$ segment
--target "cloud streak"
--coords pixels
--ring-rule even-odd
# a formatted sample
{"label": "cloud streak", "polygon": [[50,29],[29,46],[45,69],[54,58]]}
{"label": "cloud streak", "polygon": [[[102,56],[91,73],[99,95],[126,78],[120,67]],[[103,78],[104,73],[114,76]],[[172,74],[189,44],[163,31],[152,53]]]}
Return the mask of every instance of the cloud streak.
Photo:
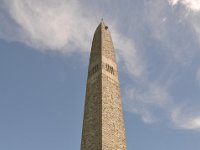
{"label": "cloud streak", "polygon": [[175,108],[171,114],[171,118],[174,124],[178,127],[182,129],[188,129],[193,130],[195,129],[200,130],[200,116],[198,115],[193,114],[189,113],[186,112],[188,111],[183,109],[186,109],[182,107],[178,107],[176,110]]}
{"label": "cloud streak", "polygon": [[[52,1],[43,0],[45,1],[33,0],[24,1],[16,0],[3,1],[5,9],[9,11],[5,12],[10,15],[10,17],[15,23],[17,27],[13,26],[18,34],[12,35],[14,34],[11,30],[9,38],[7,35],[6,39],[13,41],[18,41],[23,42],[30,46],[34,47],[38,49],[59,50],[65,52],[72,51],[75,49],[79,49],[84,50],[88,49],[89,45],[87,44],[90,39],[92,34],[90,29],[92,28],[93,22],[92,18],[90,18],[91,24],[87,23],[88,17],[83,15],[85,15],[83,10],[77,1],[63,1],[65,0],[56,1],[50,0]],[[10,20],[3,18],[1,20],[1,22],[7,22]],[[2,33],[0,38],[5,38],[4,35],[9,33]],[[2,29],[7,28],[3,24],[1,27]],[[11,25],[10,28],[14,28]],[[6,32],[10,32],[7,29]]]}

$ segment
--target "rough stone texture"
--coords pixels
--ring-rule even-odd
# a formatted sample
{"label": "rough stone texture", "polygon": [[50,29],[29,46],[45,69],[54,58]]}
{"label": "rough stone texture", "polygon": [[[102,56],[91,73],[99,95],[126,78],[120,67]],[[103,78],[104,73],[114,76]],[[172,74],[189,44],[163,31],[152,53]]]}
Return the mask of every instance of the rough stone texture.
{"label": "rough stone texture", "polygon": [[126,150],[126,145],[124,123],[123,114],[121,101],[120,90],[120,86],[118,76],[117,66],[116,62],[115,53],[110,33],[107,26],[102,22],[97,28],[94,35],[91,51],[90,57],[90,61],[89,66],[85,101],[84,116],[81,146],[81,150]]}

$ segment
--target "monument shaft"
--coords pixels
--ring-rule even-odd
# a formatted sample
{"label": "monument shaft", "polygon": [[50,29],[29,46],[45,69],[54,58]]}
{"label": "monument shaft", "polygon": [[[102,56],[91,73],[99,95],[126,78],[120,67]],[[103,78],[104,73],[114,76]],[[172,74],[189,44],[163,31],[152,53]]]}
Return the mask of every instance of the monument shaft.
{"label": "monument shaft", "polygon": [[118,75],[118,71],[116,61],[115,52],[112,41],[110,33],[107,27],[102,21],[97,28],[95,32],[92,44],[88,73],[85,101],[84,116],[83,125],[81,146],[81,150],[126,150],[125,130],[120,92],[120,87]]}

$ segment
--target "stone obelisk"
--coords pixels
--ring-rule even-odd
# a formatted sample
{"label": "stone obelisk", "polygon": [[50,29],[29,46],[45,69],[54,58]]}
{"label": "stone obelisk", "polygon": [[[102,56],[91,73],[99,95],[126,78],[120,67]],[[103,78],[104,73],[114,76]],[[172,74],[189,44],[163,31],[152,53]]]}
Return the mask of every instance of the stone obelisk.
{"label": "stone obelisk", "polygon": [[85,101],[84,116],[83,125],[81,146],[81,150],[126,150],[126,143],[124,123],[123,115],[121,98],[120,93],[120,87],[118,75],[118,71],[116,61],[115,51],[113,45],[110,32],[108,28],[102,20],[95,32],[93,39],[90,57],[87,83]]}

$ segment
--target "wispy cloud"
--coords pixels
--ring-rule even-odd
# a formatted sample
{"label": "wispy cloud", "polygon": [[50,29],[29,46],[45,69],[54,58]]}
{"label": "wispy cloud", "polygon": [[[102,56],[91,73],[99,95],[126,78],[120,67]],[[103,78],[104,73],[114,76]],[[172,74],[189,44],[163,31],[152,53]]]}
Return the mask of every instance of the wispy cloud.
{"label": "wispy cloud", "polygon": [[173,5],[177,5],[179,3],[183,5],[188,9],[196,12],[200,11],[200,1],[198,0],[169,0],[169,3]]}
{"label": "wispy cloud", "polygon": [[189,113],[190,112],[186,112],[188,111],[183,109],[186,109],[183,107],[179,107],[175,109],[174,109],[171,114],[171,118],[174,124],[178,127],[184,129],[192,129],[190,130],[195,129],[200,130],[200,116],[199,114],[195,114],[196,110],[195,112],[194,110]]}
{"label": "wispy cloud", "polygon": [[137,78],[143,74],[145,74],[145,61],[140,61],[142,60],[142,56],[138,54],[137,48],[135,46],[134,40],[126,37],[121,34],[118,33],[117,30],[112,30],[113,32],[114,45],[116,46],[119,55],[119,59],[123,65],[125,70],[130,74]]}
{"label": "wispy cloud", "polygon": [[[80,3],[82,1],[74,0],[67,1],[63,0],[28,0],[24,1],[18,0],[2,0],[0,7],[0,38],[9,41],[16,41],[24,43],[41,51],[55,51],[63,53],[82,52],[89,52],[92,36],[95,29],[102,16],[108,18],[115,47],[117,51],[120,65],[123,69],[123,73],[129,76],[124,87],[123,93],[127,111],[140,115],[142,120],[146,123],[154,123],[158,121],[170,122],[178,128],[185,129],[200,129],[200,112],[198,108],[191,111],[182,106],[182,103],[188,103],[189,107],[191,108],[200,103],[196,100],[200,97],[199,92],[193,93],[199,90],[194,84],[200,77],[198,69],[200,61],[200,54],[199,50],[200,46],[200,27],[199,17],[200,5],[198,0],[172,0],[168,1],[152,0],[145,1],[137,0],[132,1],[128,0],[122,2],[130,5],[122,10],[122,5],[113,5],[112,1],[96,2],[98,1]],[[185,6],[180,8],[172,7],[179,4]],[[102,3],[107,4],[102,7]],[[108,14],[106,10],[110,10]],[[188,10],[192,10],[191,14]]]}
{"label": "wispy cloud", "polygon": [[126,105],[126,109],[131,112],[141,115],[143,121],[147,123],[153,123],[159,121],[160,121],[161,117],[159,116],[163,115],[163,111],[168,108],[171,102],[170,99],[171,101],[170,95],[168,95],[167,90],[162,87],[159,85],[151,83],[147,84],[146,83],[144,84],[140,83],[140,84],[134,87],[127,88],[125,92],[125,93],[127,97]]}
{"label": "wispy cloud", "polygon": [[[163,121],[167,123],[172,124],[177,128],[183,129],[198,130],[200,129],[199,123],[200,113],[199,109],[193,109],[193,111],[188,111],[188,109],[182,108],[182,103],[187,103],[189,108],[191,109],[200,103],[196,100],[200,95],[192,91],[191,89],[199,90],[194,83],[196,75],[198,79],[198,73],[196,73],[196,66],[200,62],[196,60],[200,58],[199,49],[199,42],[197,37],[199,36],[198,28],[200,24],[197,20],[199,16],[198,12],[194,9],[194,13],[190,14],[188,10],[183,8],[173,8],[167,3],[159,1],[153,2],[151,1],[143,4],[144,11],[140,11],[139,17],[144,19],[139,22],[134,22],[133,26],[137,26],[139,28],[146,28],[146,31],[144,29],[135,36],[140,39],[136,44],[143,52],[144,68],[146,69],[136,81],[134,76],[132,76],[133,83],[128,83],[129,84],[128,88],[124,91],[126,100],[126,109],[131,112],[141,115],[142,120],[147,123],[153,123],[159,121]],[[173,6],[179,2],[177,1],[173,1]],[[193,68],[193,71],[189,70]],[[182,87],[178,85],[184,85]]]}
{"label": "wispy cloud", "polygon": [[[10,20],[5,16],[1,18],[1,22],[5,22],[1,26],[1,30],[0,38],[6,38],[7,40],[23,42],[33,47],[40,49],[57,50],[65,52],[72,51],[77,48],[84,51],[89,48],[89,44],[87,44],[91,39],[92,34],[91,29],[95,27],[93,23],[93,18],[88,18],[84,11],[81,7],[77,1],[66,1],[62,0],[56,1],[52,0],[50,1],[46,0],[42,1],[38,0],[30,0],[26,1],[14,0],[4,0],[3,3],[4,5],[5,15],[9,15]],[[8,24],[10,29],[14,28],[15,32],[9,31],[7,26],[4,25]],[[13,21],[15,25],[9,25],[9,21]],[[7,30],[4,31],[5,27]],[[90,23],[87,22],[90,20]]]}

